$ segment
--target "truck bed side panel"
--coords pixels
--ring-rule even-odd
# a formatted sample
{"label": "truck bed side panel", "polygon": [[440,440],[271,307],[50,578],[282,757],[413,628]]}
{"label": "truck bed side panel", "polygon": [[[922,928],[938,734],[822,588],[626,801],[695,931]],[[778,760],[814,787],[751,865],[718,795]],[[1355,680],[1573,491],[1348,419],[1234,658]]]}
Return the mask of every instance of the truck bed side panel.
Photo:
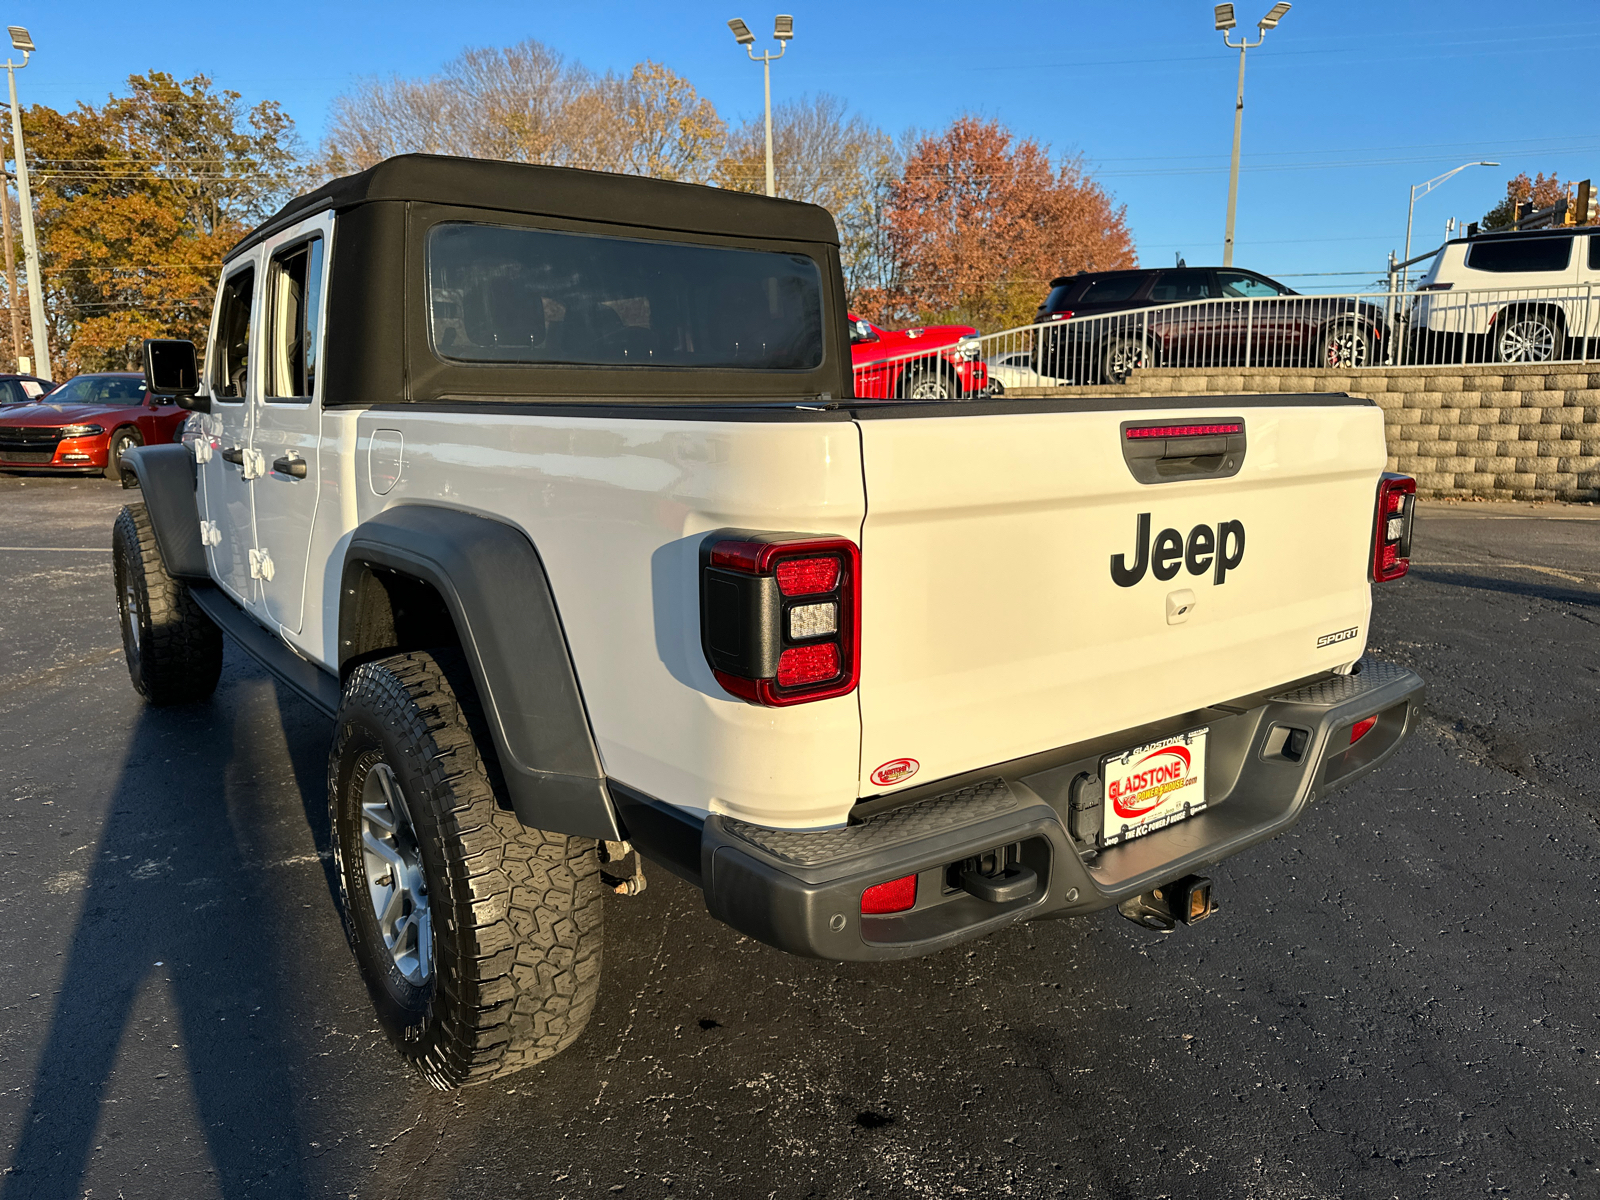
{"label": "truck bed side panel", "polygon": [[[358,521],[396,504],[438,503],[510,522],[526,532],[541,556],[552,586],[593,731],[607,774],[643,792],[702,814],[719,812],[774,826],[810,827],[842,822],[854,797],[859,768],[859,710],[854,695],[782,709],[759,709],[727,696],[712,677],[700,644],[698,554],[703,533],[723,526],[859,537],[864,509],[859,433],[849,420],[812,422],[686,421],[506,414],[476,406],[465,412],[367,411],[357,418]],[[369,481],[369,449],[379,429],[403,434],[403,462],[398,482],[381,497]]]}

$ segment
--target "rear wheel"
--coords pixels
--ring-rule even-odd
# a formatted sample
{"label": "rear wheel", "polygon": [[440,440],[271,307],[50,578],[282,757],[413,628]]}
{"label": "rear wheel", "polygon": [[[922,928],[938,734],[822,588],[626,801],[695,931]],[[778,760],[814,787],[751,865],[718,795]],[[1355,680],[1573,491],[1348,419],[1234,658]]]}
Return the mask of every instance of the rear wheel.
{"label": "rear wheel", "polygon": [[185,583],[168,575],[144,504],[125,505],[115,523],[113,533],[114,576],[125,657],[133,686],[149,702],[156,705],[196,702],[208,698],[217,686],[223,659],[222,632],[195,603]]}
{"label": "rear wheel", "polygon": [[1556,358],[1562,338],[1560,325],[1552,315],[1542,312],[1504,312],[1500,319],[1500,329],[1493,335],[1494,357],[1498,362],[1545,362]]}
{"label": "rear wheel", "polygon": [[1154,366],[1154,353],[1147,343],[1140,339],[1131,337],[1117,337],[1108,342],[1102,356],[1102,378],[1106,383],[1119,384],[1126,382],[1134,369]]}
{"label": "rear wheel", "polygon": [[578,1039],[589,1019],[598,993],[601,963],[602,892],[595,841],[527,829],[496,797],[487,732],[462,658],[455,652],[417,652],[359,666],[346,684],[329,761],[329,803],[347,935],[385,1031],[398,1050],[433,1086],[445,1089],[487,1081],[545,1061]]}
{"label": "rear wheel", "polygon": [[107,479],[123,481],[125,487],[136,486],[131,473],[124,475],[122,463],[122,454],[129,448],[142,445],[142,438],[136,429],[126,428],[115,431],[110,440],[108,455],[104,475]]}

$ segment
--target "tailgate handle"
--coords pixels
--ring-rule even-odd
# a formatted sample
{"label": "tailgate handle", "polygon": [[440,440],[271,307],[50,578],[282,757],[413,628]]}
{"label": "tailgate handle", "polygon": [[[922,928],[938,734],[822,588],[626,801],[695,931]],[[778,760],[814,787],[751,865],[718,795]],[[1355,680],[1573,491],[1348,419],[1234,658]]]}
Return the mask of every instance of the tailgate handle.
{"label": "tailgate handle", "polygon": [[1246,453],[1246,435],[1243,417],[1226,417],[1179,421],[1128,421],[1121,424],[1120,435],[1124,459],[1135,479],[1141,483],[1152,484],[1195,478],[1227,478],[1239,473]]}

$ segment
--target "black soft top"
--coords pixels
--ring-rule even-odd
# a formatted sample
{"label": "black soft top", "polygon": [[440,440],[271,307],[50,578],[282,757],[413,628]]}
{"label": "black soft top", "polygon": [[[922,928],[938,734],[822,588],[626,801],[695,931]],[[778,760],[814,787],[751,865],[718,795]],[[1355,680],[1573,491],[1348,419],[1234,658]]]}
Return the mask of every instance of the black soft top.
{"label": "black soft top", "polygon": [[408,154],[390,158],[356,174],[341,177],[291,201],[232,248],[230,258],[285,227],[322,210],[343,211],[380,201],[422,202],[675,231],[839,245],[837,229],[829,211],[815,205],[699,185],[572,168],[423,154]]}

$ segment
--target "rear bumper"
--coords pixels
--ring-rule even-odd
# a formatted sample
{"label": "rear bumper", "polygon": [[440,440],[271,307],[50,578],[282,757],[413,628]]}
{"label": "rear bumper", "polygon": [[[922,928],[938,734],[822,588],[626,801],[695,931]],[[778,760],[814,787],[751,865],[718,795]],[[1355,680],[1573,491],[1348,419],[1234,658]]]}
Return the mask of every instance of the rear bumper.
{"label": "rear bumper", "polygon": [[[1414,729],[1425,689],[1422,677],[1404,668],[1365,659],[1353,675],[1328,675],[1296,687],[1068,747],[890,798],[892,809],[858,804],[859,819],[841,829],[813,832],[774,830],[713,814],[696,832],[670,810],[619,787],[613,790],[629,836],[643,852],[702,886],[710,913],[750,936],[792,953],[837,960],[893,959],[929,953],[1020,921],[1092,913],[1219,861],[1288,829],[1311,803],[1366,774],[1390,757]],[[1103,756],[1203,725],[1209,727],[1206,811],[1128,843],[1099,850],[1073,837],[1074,780],[1098,772]],[[952,866],[1004,847],[1035,875],[1030,893],[994,903],[950,885]],[[861,914],[861,894],[868,886],[916,873],[917,901],[908,912],[878,916]],[[1349,742],[1351,726],[1374,715],[1378,723],[1356,743]],[[1305,740],[1298,759],[1285,753],[1286,730]],[[1098,813],[1085,823],[1080,813],[1077,829],[1098,828]]]}

